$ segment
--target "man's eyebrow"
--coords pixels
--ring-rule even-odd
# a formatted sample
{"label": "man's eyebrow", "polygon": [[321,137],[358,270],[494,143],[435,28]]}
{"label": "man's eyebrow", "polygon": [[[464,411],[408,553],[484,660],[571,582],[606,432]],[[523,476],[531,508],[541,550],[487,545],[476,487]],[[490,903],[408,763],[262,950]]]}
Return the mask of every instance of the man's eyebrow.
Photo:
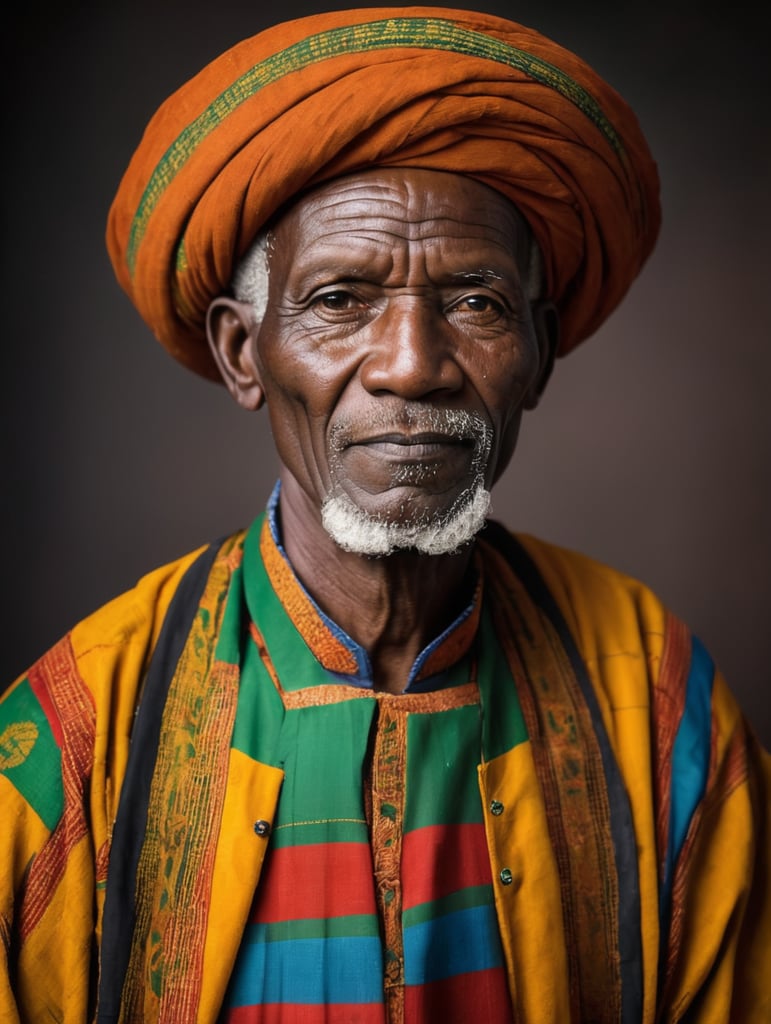
{"label": "man's eyebrow", "polygon": [[331,266],[323,261],[319,261],[313,265],[295,271],[287,280],[287,291],[297,297],[310,295],[317,288],[366,282],[372,279],[373,275],[371,270],[361,264],[351,267]]}
{"label": "man's eyebrow", "polygon": [[471,284],[483,286],[488,286],[495,281],[499,281],[503,279],[503,275],[497,271],[489,268],[482,268],[475,271],[467,271],[457,272],[450,275],[451,280],[466,284]]}

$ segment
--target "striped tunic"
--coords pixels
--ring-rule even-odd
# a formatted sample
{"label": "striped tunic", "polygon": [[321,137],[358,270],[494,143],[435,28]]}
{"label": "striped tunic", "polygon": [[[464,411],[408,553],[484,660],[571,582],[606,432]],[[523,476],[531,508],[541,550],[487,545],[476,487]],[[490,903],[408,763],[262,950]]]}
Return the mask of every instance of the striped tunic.
{"label": "striped tunic", "polygon": [[389,1020],[515,1019],[522,1024],[655,1024],[659,1020],[720,1024],[771,1019],[769,763],[703,646],[644,586],[588,559],[489,524],[475,546],[480,588],[464,614],[418,658],[406,694],[382,697],[371,692],[365,656],[317,608],[298,584],[264,518],[249,530],[163,568],[77,626],[6,692],[0,704],[0,1017],[4,1019],[215,1024],[222,1020]]}
{"label": "striped tunic", "polygon": [[298,741],[285,762],[286,782],[276,813],[272,844],[226,1001],[231,1010],[223,1018],[232,1022],[283,1020],[322,1021],[469,1021],[481,1009],[490,1023],[513,1021],[493,901],[490,867],[473,765],[479,756],[479,703],[473,685],[411,697],[348,699],[341,695],[334,703],[296,707],[288,712],[285,727]]}
{"label": "striped tunic", "polygon": [[[308,1022],[467,1021],[482,1010],[491,1024],[509,1024],[513,1019],[496,919],[490,868],[476,776],[482,746],[480,697],[472,645],[478,629],[482,587],[458,619],[416,659],[405,695],[374,693],[367,653],[324,615],[296,580],[281,549],[273,515],[256,552],[247,552],[244,585],[260,667],[244,663],[236,739],[251,756],[280,764],[284,777],[262,884],[256,896],[221,1018],[231,1024],[287,1020]],[[249,725],[248,708],[260,707],[259,727]],[[513,719],[521,721],[514,687],[510,688]]]}

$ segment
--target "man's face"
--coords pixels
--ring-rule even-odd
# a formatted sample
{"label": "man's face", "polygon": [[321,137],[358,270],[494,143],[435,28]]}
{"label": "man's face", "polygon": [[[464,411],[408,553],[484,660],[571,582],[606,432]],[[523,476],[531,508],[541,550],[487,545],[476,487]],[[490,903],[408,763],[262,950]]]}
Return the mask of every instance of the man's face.
{"label": "man's face", "polygon": [[515,447],[522,409],[534,403],[545,357],[536,335],[522,275],[528,256],[527,232],[512,204],[490,188],[459,175],[413,170],[379,170],[337,180],[300,200],[278,222],[271,237],[269,299],[257,337],[255,360],[285,478],[298,485],[319,511],[325,500],[336,495],[374,519],[394,525],[433,520],[458,509],[480,482],[488,489],[506,466]]}

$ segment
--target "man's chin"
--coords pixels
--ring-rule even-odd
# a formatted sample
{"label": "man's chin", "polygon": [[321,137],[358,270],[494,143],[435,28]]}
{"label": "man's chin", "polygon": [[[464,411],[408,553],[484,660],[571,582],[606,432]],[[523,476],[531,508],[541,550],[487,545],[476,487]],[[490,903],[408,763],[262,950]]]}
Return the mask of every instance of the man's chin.
{"label": "man's chin", "polygon": [[414,551],[429,555],[451,554],[468,544],[484,525],[491,501],[491,494],[480,481],[474,489],[461,497],[449,511],[429,516],[417,516],[412,522],[393,522],[360,509],[345,493],[328,497],[322,505],[321,514],[324,528],[337,545],[347,551],[368,557],[387,556],[397,551]]}

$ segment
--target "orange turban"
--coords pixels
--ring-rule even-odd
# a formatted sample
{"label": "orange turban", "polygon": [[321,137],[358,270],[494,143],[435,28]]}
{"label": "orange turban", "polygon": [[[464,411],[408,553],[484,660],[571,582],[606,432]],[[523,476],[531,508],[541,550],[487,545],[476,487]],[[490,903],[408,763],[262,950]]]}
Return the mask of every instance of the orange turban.
{"label": "orange turban", "polygon": [[218,377],[203,334],[205,313],[212,298],[229,291],[233,268],[270,217],[287,201],[314,185],[358,170],[397,166],[459,172],[489,185],[512,200],[529,223],[543,253],[549,294],[561,313],[563,355],[596,330],[623,297],[654,245],[660,222],[657,171],[634,114],[618,94],[578,57],[532,30],[494,15],[434,7],[395,7],[339,11],[302,18],[269,28],[226,51],[173,94],[154,115],[124,176],[109,214],[107,245],[118,279],[153,332],[176,359],[205,376]]}

